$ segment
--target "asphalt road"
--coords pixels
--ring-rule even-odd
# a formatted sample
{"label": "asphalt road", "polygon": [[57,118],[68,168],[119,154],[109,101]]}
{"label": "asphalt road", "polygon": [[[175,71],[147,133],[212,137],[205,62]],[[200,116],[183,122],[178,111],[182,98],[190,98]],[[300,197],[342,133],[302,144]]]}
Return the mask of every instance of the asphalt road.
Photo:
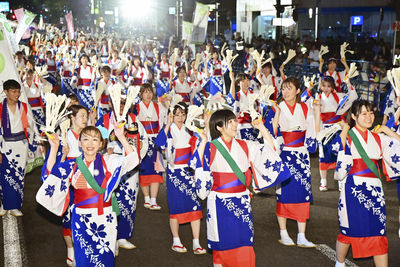
{"label": "asphalt road", "polygon": [[[182,242],[188,249],[187,253],[179,254],[171,250],[172,236],[169,227],[169,216],[165,183],[160,188],[158,199],[158,204],[162,207],[161,211],[151,211],[143,207],[143,194],[139,193],[134,236],[130,241],[138,247],[132,250],[120,249],[120,253],[116,260],[116,266],[181,266],[212,266],[212,254],[200,255],[194,255],[192,251],[192,237],[189,223],[180,227],[180,234]],[[41,184],[40,179],[40,169],[35,170],[26,176],[25,201],[22,210],[24,216],[17,219],[20,236],[22,259],[22,266],[66,266],[66,248],[62,236],[61,219],[46,210],[36,202],[35,195]],[[255,237],[254,245],[255,249],[257,266],[280,266],[284,267],[305,266],[334,266],[334,262],[325,255],[318,249],[308,249],[296,247],[286,247],[278,243],[279,235],[279,229],[275,214],[276,202],[273,189],[268,189],[253,198],[252,202],[254,219]],[[333,172],[328,172],[328,185],[329,191],[323,192],[318,191],[319,183],[318,160],[316,153],[311,159],[312,173],[312,182],[314,197],[310,212],[310,219],[307,224],[306,238],[317,244],[326,244],[320,247],[328,246],[334,250],[336,238],[339,233],[337,210],[337,203],[339,195],[337,182],[333,178]],[[386,199],[387,219],[387,235],[389,242],[389,266],[400,266],[400,240],[398,236],[398,218],[399,206],[395,182],[388,182],[384,181]],[[374,266],[372,258],[354,260],[350,251],[347,258],[357,266]],[[203,247],[207,247],[206,231],[206,223],[204,218],[201,223],[201,231],[200,242]],[[288,221],[288,233],[296,242],[297,228],[296,221]],[[4,253],[0,253],[0,266],[16,266],[4,262]],[[0,222],[1,237],[3,237],[3,218]],[[4,239],[0,237],[0,247],[4,250]]]}

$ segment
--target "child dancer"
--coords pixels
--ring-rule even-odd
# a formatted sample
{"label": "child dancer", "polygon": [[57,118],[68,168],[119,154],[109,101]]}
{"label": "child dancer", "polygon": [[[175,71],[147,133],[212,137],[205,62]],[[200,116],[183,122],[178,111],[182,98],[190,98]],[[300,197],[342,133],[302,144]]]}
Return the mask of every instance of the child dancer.
{"label": "child dancer", "polygon": [[273,123],[274,133],[277,133],[279,123],[285,146],[281,153],[281,157],[285,162],[291,173],[291,177],[287,180],[277,186],[277,205],[276,212],[280,229],[281,238],[279,242],[287,246],[292,246],[296,245],[289,236],[286,229],[286,223],[287,219],[292,219],[297,221],[299,233],[297,237],[297,246],[306,248],[315,247],[315,244],[307,240],[305,236],[306,222],[309,216],[310,203],[313,199],[311,185],[311,178],[310,159],[308,151],[314,153],[317,147],[316,134],[320,129],[320,105],[318,99],[314,105],[315,115],[313,110],[306,104],[300,102],[300,84],[299,80],[293,77],[288,77],[282,83],[282,91],[283,101],[276,107],[276,112]]}
{"label": "child dancer", "polygon": [[[173,241],[172,250],[181,253],[187,252],[187,250],[182,244],[179,237],[179,225],[190,222],[193,234],[193,248],[194,254],[205,254],[206,250],[200,246],[199,242],[200,228],[200,220],[202,217],[202,205],[196,194],[194,181],[191,173],[188,168],[187,164],[195,148],[197,140],[186,128],[184,124],[188,110],[187,106],[184,102],[180,102],[174,107],[172,112],[168,118],[168,122],[164,129],[160,131],[154,143],[162,149],[166,149],[166,156],[168,163],[167,171],[166,175],[167,179],[167,192],[170,215],[170,226],[173,237]],[[185,190],[181,191],[183,187]]]}

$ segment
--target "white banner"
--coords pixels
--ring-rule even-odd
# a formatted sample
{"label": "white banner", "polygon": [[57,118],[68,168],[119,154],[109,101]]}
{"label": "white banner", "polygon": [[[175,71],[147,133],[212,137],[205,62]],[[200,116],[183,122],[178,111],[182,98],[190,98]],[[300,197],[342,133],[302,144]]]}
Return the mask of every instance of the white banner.
{"label": "white banner", "polygon": [[[5,34],[6,30],[3,25],[0,25],[0,102],[6,97],[3,91],[3,82],[9,79],[13,79],[17,81],[22,85],[22,83],[13,59],[8,41],[7,35]],[[28,101],[24,90],[21,90],[21,94],[20,99],[23,102],[28,103]]]}
{"label": "white banner", "polygon": [[186,40],[187,41],[186,44],[190,44],[192,37],[193,28],[193,24],[189,22],[185,21],[182,21],[182,40]]}
{"label": "white banner", "polygon": [[[21,95],[19,99],[22,102],[28,103],[28,101],[25,91],[22,86],[22,83],[13,59],[7,36],[5,33],[6,29],[0,24],[0,101],[2,101],[6,96],[3,90],[3,84],[6,80],[11,79],[15,80],[21,84]],[[30,147],[29,148],[27,160],[26,173],[32,171],[36,167],[44,165],[44,155],[41,154],[37,146]],[[35,123],[34,125],[30,125],[30,127],[36,127]],[[30,105],[28,104],[28,109],[31,109]],[[37,132],[37,130],[34,131]]]}
{"label": "white banner", "polygon": [[6,17],[3,13],[0,13],[0,23],[2,23],[4,27],[5,31],[4,32],[7,36],[11,50],[11,53],[14,54],[18,51],[19,51],[19,48],[17,43],[15,39],[15,36],[11,27]]}
{"label": "white banner", "polygon": [[25,11],[23,19],[22,19],[18,25],[17,29],[15,33],[16,42],[19,43],[24,33],[29,27],[36,15],[36,14],[33,13],[28,11]]}
{"label": "white banner", "polygon": [[196,7],[193,22],[193,31],[191,40],[191,44],[203,44],[205,40],[206,36],[207,28],[208,24],[209,8],[207,5],[196,3]]}

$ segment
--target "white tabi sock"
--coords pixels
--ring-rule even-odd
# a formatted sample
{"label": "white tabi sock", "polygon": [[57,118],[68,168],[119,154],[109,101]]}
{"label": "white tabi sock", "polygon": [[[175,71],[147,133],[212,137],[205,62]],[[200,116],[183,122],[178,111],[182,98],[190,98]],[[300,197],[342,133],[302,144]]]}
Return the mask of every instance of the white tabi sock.
{"label": "white tabi sock", "polygon": [[150,196],[146,196],[144,197],[145,203],[150,203]]}
{"label": "white tabi sock", "polygon": [[199,239],[193,239],[193,250],[196,250],[197,248],[201,248],[200,244],[199,243]]}
{"label": "white tabi sock", "polygon": [[288,234],[287,230],[280,230],[281,239],[284,240],[282,239],[286,239],[290,238]]}
{"label": "white tabi sock", "polygon": [[71,248],[67,247],[67,256],[70,260],[71,258],[71,261],[74,261],[74,248]]}
{"label": "white tabi sock", "polygon": [[297,244],[304,244],[308,241],[307,240],[305,237],[305,233],[298,233],[297,240]]}
{"label": "white tabi sock", "polygon": [[179,237],[173,237],[173,246],[183,246],[181,242]]}
{"label": "white tabi sock", "polygon": [[335,267],[346,267],[345,262],[341,263],[336,260],[336,262]]}
{"label": "white tabi sock", "polygon": [[321,180],[320,184],[321,182],[321,186],[326,186],[327,184],[327,179],[321,179]]}
{"label": "white tabi sock", "polygon": [[157,205],[156,200],[156,198],[151,198],[150,204],[153,205]]}

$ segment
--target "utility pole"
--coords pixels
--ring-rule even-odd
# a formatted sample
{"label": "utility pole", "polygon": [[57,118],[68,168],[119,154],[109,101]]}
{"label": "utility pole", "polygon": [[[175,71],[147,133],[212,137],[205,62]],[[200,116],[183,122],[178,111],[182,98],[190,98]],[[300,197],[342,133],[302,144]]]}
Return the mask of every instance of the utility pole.
{"label": "utility pole", "polygon": [[[281,14],[282,14],[284,10],[284,6],[281,5],[281,0],[276,0],[276,5],[274,5],[276,9],[276,18],[281,18]],[[281,32],[282,26],[276,26],[276,40],[280,39],[281,35]]]}
{"label": "utility pole", "polygon": [[218,26],[219,14],[218,10],[220,3],[218,2],[216,2],[216,14],[215,19],[216,33],[216,37],[218,34]]}

